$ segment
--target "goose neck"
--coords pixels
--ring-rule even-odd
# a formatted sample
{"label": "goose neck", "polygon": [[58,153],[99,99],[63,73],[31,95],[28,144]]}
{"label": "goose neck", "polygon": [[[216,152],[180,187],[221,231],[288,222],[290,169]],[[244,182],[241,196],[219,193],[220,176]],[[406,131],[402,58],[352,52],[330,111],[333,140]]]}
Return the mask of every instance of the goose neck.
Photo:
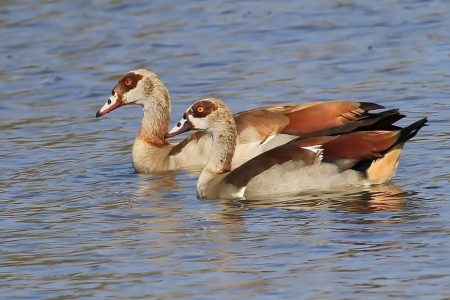
{"label": "goose neck", "polygon": [[151,101],[144,102],[143,116],[140,129],[137,138],[143,140],[148,143],[154,146],[160,147],[168,144],[164,137],[165,134],[168,130],[170,119],[170,102],[168,94],[164,88],[164,91],[155,95]]}

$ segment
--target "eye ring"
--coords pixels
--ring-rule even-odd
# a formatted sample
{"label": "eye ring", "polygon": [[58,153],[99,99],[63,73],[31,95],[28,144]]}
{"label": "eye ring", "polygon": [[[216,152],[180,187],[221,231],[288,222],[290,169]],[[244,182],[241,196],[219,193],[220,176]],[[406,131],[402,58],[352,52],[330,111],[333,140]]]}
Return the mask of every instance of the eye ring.
{"label": "eye ring", "polygon": [[125,79],[124,83],[126,86],[130,86],[132,84],[132,80],[130,78],[126,78],[128,79]]}
{"label": "eye ring", "polygon": [[201,113],[204,111],[204,108],[202,107],[198,107],[197,110],[200,114]]}

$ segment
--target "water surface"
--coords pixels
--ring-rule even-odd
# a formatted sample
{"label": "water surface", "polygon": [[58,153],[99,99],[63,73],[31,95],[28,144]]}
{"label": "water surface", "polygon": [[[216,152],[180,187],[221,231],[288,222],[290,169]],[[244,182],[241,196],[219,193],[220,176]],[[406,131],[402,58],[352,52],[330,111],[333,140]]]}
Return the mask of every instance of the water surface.
{"label": "water surface", "polygon": [[[441,299],[450,297],[450,204],[449,200],[450,117],[450,4],[445,1],[303,1],[277,4],[272,1],[190,1],[52,1],[48,0],[22,1],[0,1],[0,170],[0,292],[7,299],[76,299],[99,298],[128,299],[221,298],[236,299],[259,298],[283,299],[300,297],[312,299],[403,298]],[[131,148],[142,114],[138,107],[125,107],[97,120],[94,113],[106,100],[116,80],[128,70],[147,67],[158,73],[169,89],[173,103],[173,122],[177,121],[188,104],[202,97],[218,96],[225,100],[234,112],[268,104],[323,99],[354,99],[376,102],[390,108],[399,107],[409,116],[400,123],[405,125],[425,115],[431,121],[405,149],[397,175],[391,184],[343,194],[307,194],[300,197],[262,201],[206,201],[195,199],[195,174],[170,172],[148,175],[135,174],[131,164]]]}

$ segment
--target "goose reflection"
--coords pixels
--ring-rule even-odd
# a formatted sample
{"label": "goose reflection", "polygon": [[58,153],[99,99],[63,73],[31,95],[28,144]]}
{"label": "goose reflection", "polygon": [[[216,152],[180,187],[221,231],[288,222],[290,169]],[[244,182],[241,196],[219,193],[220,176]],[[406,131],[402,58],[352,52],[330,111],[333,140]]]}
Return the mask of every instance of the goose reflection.
{"label": "goose reflection", "polygon": [[368,214],[378,212],[399,212],[404,209],[408,194],[401,188],[392,183],[363,188],[352,187],[352,190],[327,192],[315,192],[303,193],[295,196],[260,199],[233,201],[219,201],[216,203],[222,207],[222,212],[216,214],[218,219],[222,222],[230,224],[242,223],[244,219],[242,215],[244,210],[251,210],[273,208],[277,208],[287,210],[297,210],[301,211],[316,210],[324,210],[343,211],[356,214]]}

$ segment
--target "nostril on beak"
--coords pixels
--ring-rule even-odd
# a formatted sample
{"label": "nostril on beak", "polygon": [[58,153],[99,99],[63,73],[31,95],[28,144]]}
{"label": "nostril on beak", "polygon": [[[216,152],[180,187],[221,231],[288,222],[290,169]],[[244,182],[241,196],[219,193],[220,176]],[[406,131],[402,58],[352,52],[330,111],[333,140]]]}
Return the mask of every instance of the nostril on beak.
{"label": "nostril on beak", "polygon": [[107,101],[108,106],[109,105],[111,104],[111,100],[109,98]]}
{"label": "nostril on beak", "polygon": [[177,123],[177,127],[180,127],[181,125],[181,123]]}

